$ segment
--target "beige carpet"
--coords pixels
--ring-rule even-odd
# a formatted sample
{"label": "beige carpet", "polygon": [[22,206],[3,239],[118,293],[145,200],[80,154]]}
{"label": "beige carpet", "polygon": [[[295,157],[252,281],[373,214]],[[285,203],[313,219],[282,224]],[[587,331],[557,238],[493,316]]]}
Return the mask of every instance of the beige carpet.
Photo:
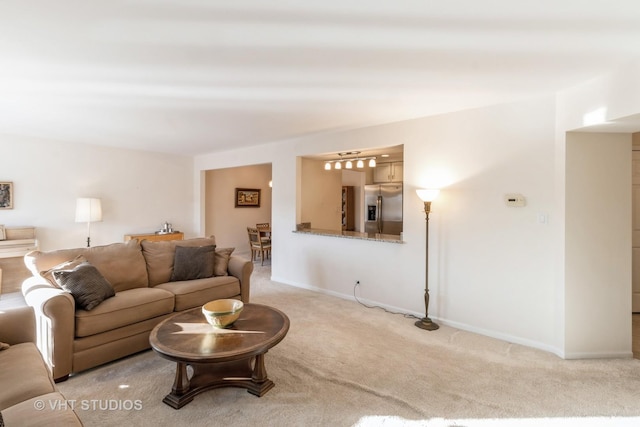
{"label": "beige carpet", "polygon": [[248,426],[529,426],[601,426],[640,425],[640,359],[564,361],[552,354],[446,327],[434,332],[423,331],[412,325],[415,320],[362,306],[353,302],[268,281],[269,268],[257,264],[252,283],[252,301],[277,307],[290,316],[291,326],[288,336],[265,356],[268,373],[277,386],[260,399],[241,389],[217,389],[200,395],[180,410],[174,410],[160,401],[170,390],[173,381],[174,365],[149,351],[73,376],[59,386],[87,426],[162,425],[218,426],[223,425]]}

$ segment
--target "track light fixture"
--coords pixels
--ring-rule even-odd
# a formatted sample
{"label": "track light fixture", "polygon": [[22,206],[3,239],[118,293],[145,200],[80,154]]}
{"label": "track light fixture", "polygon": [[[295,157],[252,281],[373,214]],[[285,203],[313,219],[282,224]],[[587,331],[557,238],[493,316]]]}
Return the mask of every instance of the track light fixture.
{"label": "track light fixture", "polygon": [[353,152],[346,152],[338,153],[339,159],[333,160],[327,160],[324,165],[324,170],[331,170],[333,164],[333,169],[339,170],[342,169],[344,162],[344,169],[353,169],[355,160],[355,166],[358,170],[364,168],[364,162],[368,160],[368,167],[376,167],[376,157],[368,156],[360,156],[361,152],[359,151],[355,151]]}

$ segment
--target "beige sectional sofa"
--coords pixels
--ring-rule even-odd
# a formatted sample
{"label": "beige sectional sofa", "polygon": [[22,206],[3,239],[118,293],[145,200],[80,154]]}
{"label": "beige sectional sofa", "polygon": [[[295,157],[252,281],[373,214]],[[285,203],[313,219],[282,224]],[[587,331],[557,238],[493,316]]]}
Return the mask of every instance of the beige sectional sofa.
{"label": "beige sectional sofa", "polygon": [[[215,244],[214,236],[175,241],[131,241],[96,247],[58,250],[45,252],[35,251],[25,255],[25,263],[33,275],[23,283],[22,290],[26,303],[34,309],[37,329],[37,344],[51,370],[56,381],[65,380],[69,375],[149,348],[149,335],[154,326],[174,313],[203,305],[208,301],[224,298],[236,298],[249,303],[250,277],[254,267],[251,261],[231,254],[232,248],[215,248],[214,275],[201,274],[195,278],[176,277],[176,272],[184,270],[183,265],[186,261],[193,262],[205,256],[213,256],[213,251],[206,255],[192,255],[193,250],[208,249]],[[108,297],[91,309],[80,308],[85,302],[78,295],[60,287],[69,271],[78,271],[78,263],[94,267],[113,289],[114,296]]]}
{"label": "beige sectional sofa", "polygon": [[71,406],[67,404],[64,397],[56,388],[50,372],[35,344],[36,337],[33,310],[29,307],[0,310],[0,371],[0,425],[13,426],[81,426],[82,424]]}

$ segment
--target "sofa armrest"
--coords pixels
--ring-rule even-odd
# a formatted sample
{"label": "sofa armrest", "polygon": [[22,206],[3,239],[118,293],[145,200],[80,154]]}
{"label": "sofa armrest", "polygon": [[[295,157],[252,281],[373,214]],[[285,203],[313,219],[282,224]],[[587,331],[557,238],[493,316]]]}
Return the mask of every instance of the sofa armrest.
{"label": "sofa armrest", "polygon": [[34,313],[33,308],[29,306],[24,306],[0,310],[0,341],[11,345],[29,342],[36,343],[36,333]]}
{"label": "sofa armrest", "polygon": [[73,345],[75,330],[75,303],[73,297],[67,292],[54,286],[44,278],[33,276],[23,281],[22,292],[28,306],[32,307],[35,317],[36,343],[45,361],[50,368],[54,379],[58,380],[66,378],[72,371]]}
{"label": "sofa armrest", "polygon": [[242,257],[232,255],[229,260],[228,269],[229,274],[239,279],[241,288],[241,300],[245,303],[249,303],[250,295],[250,277],[253,270],[253,263],[250,261]]}

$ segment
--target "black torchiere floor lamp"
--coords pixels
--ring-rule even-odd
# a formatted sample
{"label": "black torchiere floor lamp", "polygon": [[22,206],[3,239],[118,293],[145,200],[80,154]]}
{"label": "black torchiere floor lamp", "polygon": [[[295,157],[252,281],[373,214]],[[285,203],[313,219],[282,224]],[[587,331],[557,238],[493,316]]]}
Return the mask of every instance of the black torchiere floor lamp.
{"label": "black torchiere floor lamp", "polygon": [[429,286],[428,282],[429,274],[429,215],[431,208],[431,202],[436,198],[439,193],[439,189],[418,189],[416,191],[418,196],[424,203],[424,209],[426,224],[426,236],[425,243],[426,247],[425,264],[425,292],[424,296],[425,304],[425,317],[415,322],[415,325],[420,328],[431,331],[439,329],[439,325],[434,322],[430,319],[428,314],[429,302]]}

